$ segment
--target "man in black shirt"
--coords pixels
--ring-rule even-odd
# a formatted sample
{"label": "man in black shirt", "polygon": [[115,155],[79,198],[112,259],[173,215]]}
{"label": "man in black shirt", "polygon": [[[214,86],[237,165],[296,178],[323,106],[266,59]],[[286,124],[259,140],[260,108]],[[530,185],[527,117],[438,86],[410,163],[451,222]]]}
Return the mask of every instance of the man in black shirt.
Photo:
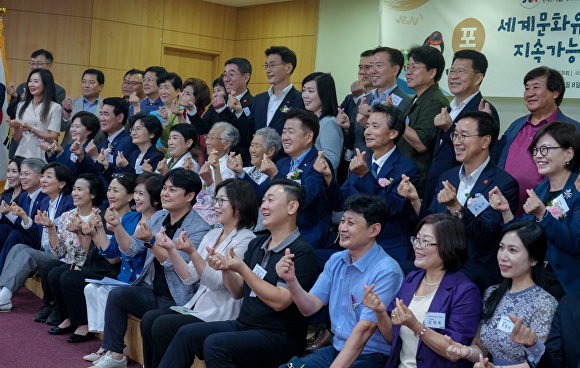
{"label": "man in black shirt", "polygon": [[230,251],[225,257],[209,250],[208,264],[216,270],[222,270],[224,284],[234,298],[244,300],[237,320],[191,324],[183,327],[178,331],[158,367],[190,367],[196,357],[204,359],[207,368],[220,367],[276,367],[288,361],[293,355],[301,354],[305,346],[308,321],[293,303],[285,281],[277,276],[275,265],[287,252],[292,254],[297,279],[309,290],[318,277],[316,258],[313,248],[300,234],[295,223],[300,207],[304,200],[304,188],[289,179],[281,178],[272,181],[261,206],[264,226],[273,234],[259,236],[250,242],[243,260]]}

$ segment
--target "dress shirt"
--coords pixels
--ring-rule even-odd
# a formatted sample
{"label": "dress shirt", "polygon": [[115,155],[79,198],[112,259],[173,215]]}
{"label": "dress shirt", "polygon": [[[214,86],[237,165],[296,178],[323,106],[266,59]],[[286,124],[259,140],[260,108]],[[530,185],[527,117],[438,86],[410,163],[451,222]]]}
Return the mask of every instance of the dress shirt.
{"label": "dress shirt", "polygon": [[388,152],[381,157],[377,159],[374,153],[373,152],[372,161],[372,165],[377,164],[377,168],[376,172],[378,173],[381,169],[384,164],[395,150],[396,146],[392,146],[394,147]]}
{"label": "dress shirt", "polygon": [[[58,206],[59,203],[63,195],[59,195],[59,197],[53,201],[50,201],[49,204],[48,211],[48,215],[51,220],[56,223],[55,218],[56,213]],[[47,228],[43,228],[41,241],[41,245],[46,252],[51,253],[52,253],[52,250],[50,246],[49,237],[49,233]]]}
{"label": "dress shirt", "polygon": [[459,172],[459,178],[460,182],[457,191],[456,196],[459,202],[464,206],[467,200],[466,195],[470,193],[471,190],[477,181],[483,170],[486,167],[490,160],[489,155],[484,163],[470,174],[467,178],[465,176],[464,165],[461,165]]}
{"label": "dress shirt", "polygon": [[455,98],[451,101],[450,106],[451,110],[449,114],[451,118],[453,122],[454,121],[464,108],[479,92],[478,90],[477,92],[470,96],[459,104],[458,106],[457,103],[457,98]]}
{"label": "dress shirt", "polygon": [[375,105],[375,104],[384,102],[387,97],[397,86],[397,84],[396,84],[391,87],[379,95],[381,96],[378,95],[378,91],[377,89],[373,90],[373,92],[371,96],[371,106]]}
{"label": "dress shirt", "polygon": [[274,92],[274,86],[270,87],[268,91],[269,97],[268,109],[267,114],[267,125],[269,125],[275,113],[277,108],[281,105],[284,99],[288,93],[293,87],[293,85],[291,82],[280,94],[277,98]]}
{"label": "dress shirt", "polygon": [[116,132],[109,136],[108,137],[107,139],[105,148],[109,148],[109,147],[117,136],[125,129],[123,127]]}
{"label": "dress shirt", "polygon": [[300,165],[312,148],[312,147],[309,149],[301,155],[295,160],[291,160],[289,172],[293,172],[300,167]]}
{"label": "dress shirt", "polygon": [[83,97],[83,110],[90,113],[95,114],[96,108],[98,104],[99,100],[98,98],[92,103],[88,102],[84,96]]}
{"label": "dress shirt", "polygon": [[366,100],[366,97],[375,93],[376,89],[373,89],[369,91],[360,96],[356,97],[353,96],[353,100],[355,105],[356,106],[361,98],[362,97],[364,97]]}

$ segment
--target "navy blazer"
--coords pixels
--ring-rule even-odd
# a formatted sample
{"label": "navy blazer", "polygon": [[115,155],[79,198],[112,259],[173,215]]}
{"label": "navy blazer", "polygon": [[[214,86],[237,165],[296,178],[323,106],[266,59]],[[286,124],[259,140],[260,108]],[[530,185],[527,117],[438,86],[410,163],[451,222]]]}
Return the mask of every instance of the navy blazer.
{"label": "navy blazer", "polygon": [[[148,149],[144,155],[139,165],[142,166],[144,160],[149,159],[149,164],[152,166],[153,172],[155,171],[159,162],[165,158],[164,154],[159,151],[156,146],[152,145]],[[136,161],[140,153],[139,148],[131,153],[131,155],[128,159],[128,165],[122,168],[116,167],[117,172],[129,172],[133,174],[136,174],[135,167]]]}
{"label": "navy blazer", "polygon": [[[496,256],[499,242],[499,237],[502,227],[503,217],[500,211],[495,210],[489,206],[476,218],[465,205],[462,220],[465,226],[468,243],[469,259],[462,271],[484,291],[486,287],[502,282]],[[519,199],[519,184],[512,176],[497,166],[491,159],[470,191],[471,198],[481,193],[489,202],[489,193],[496,185],[510,204],[511,211],[515,212]],[[421,210],[420,218],[429,213],[449,213],[446,206],[438,202],[436,196],[443,188],[442,182],[448,180],[453,187],[459,188],[459,174],[460,166],[444,172],[440,177],[435,196],[428,211]]]}
{"label": "navy blazer", "polygon": [[[548,238],[549,245],[546,254],[547,258],[564,290],[567,294],[580,292],[580,278],[578,276],[576,268],[580,263],[580,194],[575,188],[574,183],[579,174],[572,173],[566,183],[562,190],[562,194],[568,193],[572,196],[565,200],[569,208],[569,212],[566,213],[566,217],[559,220],[549,214],[543,219],[539,223],[544,229]],[[543,202],[548,194],[550,187],[550,183],[547,178],[545,181],[535,187],[534,192]],[[535,216],[525,213],[521,219],[534,221]]]}
{"label": "navy blazer", "polygon": [[[22,235],[24,239],[24,243],[30,246],[35,249],[40,249],[40,238],[36,235],[37,233],[33,231],[29,232],[22,227],[22,219],[19,217],[17,217],[14,223],[13,227],[13,231],[18,231]],[[20,195],[18,205],[26,211],[31,221],[34,221],[34,217],[42,202],[46,198],[50,198],[45,193],[40,192],[36,198],[33,204],[31,211],[29,213],[27,208],[24,208],[24,203],[28,196],[29,195]],[[31,228],[34,228],[36,224],[33,223]]]}
{"label": "navy blazer", "polygon": [[[399,195],[397,189],[402,179],[403,174],[409,176],[413,185],[420,179],[420,170],[412,160],[401,154],[397,147],[383,165],[375,178],[370,170],[362,178],[351,172],[349,179],[339,188],[334,178],[326,190],[327,197],[331,204],[334,211],[342,211],[342,206],[348,197],[362,192],[373,195],[379,195],[385,199],[389,210],[389,218],[382,228],[375,241],[392,257],[398,262],[406,273],[415,269],[413,264],[414,254],[410,241],[411,225],[409,218],[412,210],[409,200]],[[378,183],[381,178],[393,181],[384,187]],[[367,167],[372,168],[372,155],[366,155]]]}
{"label": "navy blazer", "polygon": [[[72,144],[67,144],[63,149],[63,153],[57,157],[55,153],[49,157],[45,156],[47,163],[54,162],[58,162],[68,166],[72,173],[75,180],[77,179],[79,174],[77,171],[76,161],[71,161],[71,153],[70,148]],[[85,151],[88,144],[91,140],[87,140],[83,145],[83,151]]]}
{"label": "navy blazer", "polygon": [[[325,194],[323,176],[312,167],[318,156],[318,152],[313,146],[299,166],[302,171],[299,177],[301,184],[305,190],[305,195],[304,206],[300,210],[297,221],[297,225],[302,236],[316,249],[325,248],[327,235],[331,227],[332,210]],[[275,178],[286,178],[290,170],[291,161],[291,157],[285,157],[277,162],[278,173]],[[258,184],[251,179],[249,175],[244,175],[243,179],[251,183],[255,189],[258,197],[260,201],[268,189],[270,181],[269,179],[265,180],[262,184]],[[332,172],[332,164],[326,159],[327,162]]]}
{"label": "navy blazer", "polygon": [[[498,143],[497,152],[499,152],[499,157],[492,157],[499,167],[505,168],[505,164],[509,150],[515,138],[524,126],[529,115],[526,115],[514,121],[506,131]],[[563,122],[569,122],[573,124],[580,130],[580,124],[579,122],[564,115],[560,109],[557,115],[556,121]]]}
{"label": "navy blazer", "polygon": [[[55,225],[58,225],[56,220],[64,213],[74,208],[73,200],[72,196],[69,194],[61,197],[60,201],[56,210],[55,219]],[[37,242],[41,245],[43,226],[35,223],[31,227],[25,230],[32,239]],[[46,196],[40,201],[39,211],[44,212],[48,210],[50,202],[50,196]],[[36,214],[36,211],[31,213],[30,217],[33,221]]]}
{"label": "navy blazer", "polygon": [[[465,106],[459,115],[455,119],[449,129],[446,132],[439,128],[437,137],[435,143],[432,162],[427,173],[426,179],[425,190],[422,198],[426,203],[430,203],[436,195],[435,190],[438,180],[442,173],[460,164],[456,159],[453,143],[449,135],[455,132],[455,128],[461,113],[471,111],[479,111],[479,106],[482,96],[479,91]],[[499,116],[494,106],[490,103],[493,118],[499,123]],[[497,147],[497,141],[492,145]],[[451,111],[450,106],[446,110]]]}
{"label": "navy blazer", "polygon": [[[482,308],[481,296],[477,287],[464,275],[460,272],[446,272],[440,284],[428,309],[429,312],[445,313],[445,329],[431,328],[436,332],[450,337],[455,341],[468,346],[472,341],[478,330]],[[420,338],[416,356],[417,363],[425,363],[429,368],[458,367],[472,367],[473,363],[463,359],[454,363],[430,349]],[[414,294],[425,275],[425,270],[410,272],[405,279],[397,296],[408,306],[413,298]],[[393,341],[390,357],[386,367],[395,368],[399,366],[399,358],[402,345],[402,341],[399,336],[401,326],[395,325],[393,329],[392,341]],[[395,308],[395,300],[393,300],[387,308],[389,316]]]}

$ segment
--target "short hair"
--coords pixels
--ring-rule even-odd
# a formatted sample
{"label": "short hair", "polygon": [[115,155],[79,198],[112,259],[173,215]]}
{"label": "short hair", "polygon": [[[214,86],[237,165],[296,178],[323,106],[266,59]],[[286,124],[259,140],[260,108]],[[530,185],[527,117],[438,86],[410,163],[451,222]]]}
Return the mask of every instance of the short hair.
{"label": "short hair", "polygon": [[[167,172],[163,178],[163,183],[170,181],[172,185],[178,188],[184,189],[186,196],[190,193],[194,193],[194,196],[191,202],[192,207],[196,202],[196,198],[198,194],[202,188],[202,183],[200,178],[198,174],[193,171],[182,168],[177,168]],[[183,123],[178,125],[184,125]]]}
{"label": "short hair", "polygon": [[405,132],[406,126],[402,113],[399,109],[394,106],[390,105],[385,105],[377,103],[378,104],[373,105],[371,109],[372,113],[379,113],[384,115],[387,119],[387,125],[390,130],[394,130],[398,132],[398,135],[392,140],[395,144],[401,139]]}
{"label": "short hair", "polygon": [[215,79],[212,84],[212,88],[218,87],[222,87],[225,91],[225,84],[222,77],[218,77],[220,78]]}
{"label": "short hair", "polygon": [[70,121],[73,122],[79,117],[81,123],[89,132],[88,139],[91,140],[97,135],[100,130],[100,121],[98,117],[92,113],[85,111],[80,111],[74,115]]}
{"label": "short hair", "polygon": [[89,185],[89,194],[94,196],[92,201],[93,207],[100,206],[106,197],[106,192],[104,184],[102,180],[99,175],[92,173],[84,173],[80,174],[77,180],[85,180]]}
{"label": "short hair", "polygon": [[313,132],[313,137],[312,144],[314,145],[319,134],[320,128],[319,120],[317,116],[312,112],[307,110],[296,108],[290,108],[285,114],[286,120],[291,119],[297,119],[301,121],[302,125],[302,130],[306,132],[311,131]]}
{"label": "short hair", "polygon": [[210,90],[206,82],[201,79],[197,78],[188,78],[183,84],[183,91],[186,87],[191,86],[193,90],[193,94],[195,98],[195,105],[199,112],[203,110],[210,104],[212,99]]}
{"label": "short hair", "polygon": [[103,99],[103,105],[109,105],[114,108],[113,112],[115,116],[117,116],[122,113],[123,115],[122,125],[124,126],[127,122],[129,111],[129,105],[127,101],[123,98],[117,97],[110,97]]}
{"label": "short hair", "polygon": [[234,213],[238,212],[239,216],[236,228],[239,230],[244,229],[251,229],[255,227],[257,223],[260,204],[254,189],[249,182],[238,178],[231,178],[223,181],[216,185],[215,190],[215,195],[223,187],[225,188],[227,197]]}
{"label": "short hair", "polygon": [[128,73],[130,75],[141,74],[142,76],[146,73],[144,71],[137,69],[132,69],[128,71],[125,75],[125,77]]}
{"label": "short hair", "polygon": [[443,260],[443,266],[446,271],[454,272],[459,270],[467,262],[468,258],[467,238],[463,222],[457,217],[447,213],[435,213],[427,216],[420,221],[416,227],[414,234],[415,236],[425,224],[433,225],[435,232],[439,257]]}
{"label": "short hair", "polygon": [[457,121],[467,118],[473,119],[477,121],[478,133],[479,137],[483,137],[487,135],[491,136],[492,141],[490,145],[497,141],[499,135],[500,127],[499,122],[494,119],[489,113],[481,111],[465,111],[459,114]]}
{"label": "short hair", "polygon": [[299,205],[297,215],[303,209],[305,198],[305,192],[304,187],[292,180],[285,178],[276,178],[271,180],[269,184],[269,188],[276,185],[280,185],[283,189],[285,195],[288,202],[293,201],[297,201]]}
{"label": "short hair", "polygon": [[371,50],[367,50],[363,51],[360,55],[360,58],[369,57],[370,57],[374,56],[375,50],[373,49],[369,49]]}
{"label": "short hair", "polygon": [[161,75],[157,75],[157,85],[160,86],[160,84],[165,82],[170,81],[172,85],[175,90],[181,90],[183,86],[183,83],[181,78],[175,73],[165,73]]}
{"label": "short hair", "polygon": [[322,111],[321,109],[320,119],[326,116],[331,116],[335,117],[338,113],[338,106],[335,83],[333,78],[330,74],[321,72],[316,72],[306,76],[302,82],[302,87],[304,90],[304,85],[313,80],[316,84],[317,93],[321,102]]}
{"label": "short hair", "polygon": [[192,125],[186,124],[176,124],[170,128],[170,133],[175,132],[183,136],[185,142],[186,142],[191,139],[194,145],[197,140],[197,133],[195,129]]}
{"label": "short hair", "polygon": [[31,59],[36,58],[41,55],[43,55],[45,58],[47,62],[47,63],[52,64],[54,59],[52,53],[44,49],[40,49],[35,51],[31,54]]}
{"label": "short hair", "polygon": [[154,134],[154,136],[151,140],[151,144],[155,145],[162,133],[163,129],[162,125],[158,118],[152,115],[145,114],[145,113],[140,112],[136,114],[131,118],[131,126],[134,127],[135,121],[140,120],[142,125],[150,134]]}
{"label": "short hair", "polygon": [[376,195],[371,195],[364,193],[349,196],[346,200],[343,207],[344,212],[351,211],[363,216],[368,227],[378,223],[382,226],[385,224],[389,217],[389,208],[384,198]]}
{"label": "short hair", "polygon": [[151,72],[155,73],[156,77],[159,78],[160,76],[160,75],[168,73],[166,72],[168,71],[164,68],[159,66],[151,66],[147,68],[143,74],[143,75],[148,72]]}
{"label": "short hair", "polygon": [[549,135],[559,144],[557,145],[563,149],[573,148],[574,156],[565,167],[565,169],[575,172],[580,168],[580,134],[575,125],[569,122],[559,122],[552,122],[545,125],[537,131],[528,149],[531,155],[533,149],[537,146],[538,140],[545,135]]}
{"label": "short hair", "polygon": [[559,106],[563,100],[566,88],[565,84],[564,79],[560,72],[554,69],[545,66],[541,66],[528,72],[524,78],[524,85],[531,80],[545,75],[547,78],[547,89],[551,92],[559,91],[558,97],[555,100],[556,105]]}
{"label": "short hair", "polygon": [[273,54],[278,55],[281,57],[283,63],[288,63],[292,65],[292,69],[291,74],[295,71],[297,63],[297,58],[295,53],[287,47],[283,46],[272,46],[265,51],[266,58],[267,57]]}
{"label": "short hair", "polygon": [[95,69],[88,69],[84,71],[82,76],[84,79],[84,76],[88,74],[91,75],[95,76],[99,85],[104,85],[105,81],[105,77],[102,71]]}
{"label": "short hair", "polygon": [[41,173],[43,168],[46,164],[47,163],[43,160],[38,158],[27,158],[22,161],[21,167],[25,165],[35,172],[36,174],[40,174]]}
{"label": "short hair", "polygon": [[[230,64],[233,64],[237,66],[240,73],[241,74],[243,75],[247,73],[251,76],[252,72],[252,68],[251,64],[247,59],[239,57],[235,57],[230,59],[225,62],[224,66],[226,66]],[[249,79],[246,84],[246,86],[249,82]]]}
{"label": "short hair", "polygon": [[67,165],[57,162],[52,162],[47,164],[42,168],[41,173],[42,175],[47,170],[51,168],[54,170],[57,181],[61,182],[65,182],[65,186],[61,190],[61,195],[69,195],[72,191],[73,177],[72,173],[70,169]]}
{"label": "short hair", "polygon": [[441,52],[437,49],[433,47],[429,46],[415,46],[409,51],[408,56],[409,60],[411,57],[415,60],[413,61],[425,64],[427,70],[436,69],[436,74],[434,78],[434,82],[439,82],[445,68],[445,60]]}
{"label": "short hair", "polygon": [[230,144],[227,151],[229,153],[232,149],[234,147],[239,143],[240,139],[240,135],[238,129],[231,124],[226,122],[218,122],[213,125],[211,129],[220,128],[224,128],[221,136],[222,142],[230,141]]}
{"label": "short hair", "polygon": [[157,210],[162,210],[161,198],[160,196],[164,181],[163,180],[163,175],[153,172],[144,172],[138,176],[135,183],[135,187],[142,184],[144,185],[146,190],[150,197],[150,203],[153,208]]}
{"label": "short hair", "polygon": [[458,59],[471,60],[472,64],[472,67],[476,73],[481,73],[485,76],[488,66],[488,60],[484,54],[475,50],[461,50],[457,52],[453,55],[452,64]]}
{"label": "short hair", "polygon": [[[399,66],[399,74],[403,70],[405,59],[403,53],[399,50],[394,48],[388,47],[378,47],[373,50],[373,57],[377,53],[383,53],[388,54],[389,58],[389,62],[394,66]],[[444,63],[443,66],[444,68]]]}
{"label": "short hair", "polygon": [[275,150],[274,157],[282,147],[281,137],[275,129],[269,127],[265,127],[260,129],[255,132],[254,136],[261,135],[264,141],[264,147],[268,150],[273,147]]}

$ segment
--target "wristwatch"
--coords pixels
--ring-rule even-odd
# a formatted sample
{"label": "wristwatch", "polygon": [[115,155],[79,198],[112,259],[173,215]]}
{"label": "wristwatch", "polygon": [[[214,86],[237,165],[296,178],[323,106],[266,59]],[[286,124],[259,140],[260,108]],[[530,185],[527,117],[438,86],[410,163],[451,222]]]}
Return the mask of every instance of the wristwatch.
{"label": "wristwatch", "polygon": [[456,217],[460,219],[462,219],[463,215],[463,212],[460,210],[456,210],[452,212],[451,215]]}
{"label": "wristwatch", "polygon": [[144,242],[144,246],[149,249],[154,245],[149,242]]}

